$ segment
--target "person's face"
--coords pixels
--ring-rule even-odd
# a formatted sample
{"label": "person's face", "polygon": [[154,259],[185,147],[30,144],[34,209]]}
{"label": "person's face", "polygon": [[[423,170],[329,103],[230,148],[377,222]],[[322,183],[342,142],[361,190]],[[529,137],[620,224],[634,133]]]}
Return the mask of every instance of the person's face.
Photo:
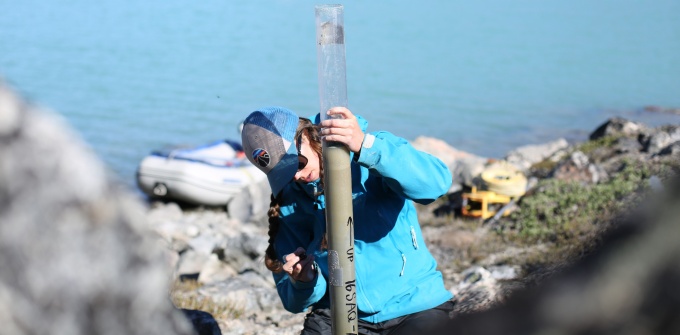
{"label": "person's face", "polygon": [[298,170],[294,177],[294,181],[301,183],[308,183],[319,179],[320,175],[320,161],[318,155],[314,152],[309,143],[308,139],[304,134],[301,137],[299,152],[302,155],[307,158],[307,163],[302,169]]}

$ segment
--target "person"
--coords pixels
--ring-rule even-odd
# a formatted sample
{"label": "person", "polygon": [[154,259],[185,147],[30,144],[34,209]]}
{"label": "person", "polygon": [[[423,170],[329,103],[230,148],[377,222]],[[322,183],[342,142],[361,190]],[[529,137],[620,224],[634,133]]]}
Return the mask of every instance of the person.
{"label": "person", "polygon": [[349,149],[352,180],[356,288],[359,334],[410,334],[426,330],[451,317],[455,300],[445,286],[435,260],[425,245],[413,202],[424,204],[430,203],[447,192],[452,182],[451,172],[440,160],[429,154],[415,149],[405,140],[385,131],[366,132],[368,122],[345,107],[332,107],[327,113],[330,118],[320,122],[319,114],[310,119],[299,116],[289,109],[273,106],[259,109],[249,114],[243,123],[242,144],[249,160],[266,174],[272,191],[269,219],[269,245],[265,253],[265,265],[272,271],[278,293],[285,309],[296,314],[312,309],[306,316],[302,334],[331,334],[331,323],[323,173],[322,140],[342,143]]}

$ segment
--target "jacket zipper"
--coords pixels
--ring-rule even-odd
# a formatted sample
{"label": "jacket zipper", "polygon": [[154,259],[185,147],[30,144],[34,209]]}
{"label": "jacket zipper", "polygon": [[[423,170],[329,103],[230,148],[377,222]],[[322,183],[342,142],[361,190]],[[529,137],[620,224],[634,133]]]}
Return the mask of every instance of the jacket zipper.
{"label": "jacket zipper", "polygon": [[415,230],[413,226],[410,226],[410,230],[411,234],[412,242],[413,245],[416,250],[418,249],[418,245],[417,241],[416,234]]}

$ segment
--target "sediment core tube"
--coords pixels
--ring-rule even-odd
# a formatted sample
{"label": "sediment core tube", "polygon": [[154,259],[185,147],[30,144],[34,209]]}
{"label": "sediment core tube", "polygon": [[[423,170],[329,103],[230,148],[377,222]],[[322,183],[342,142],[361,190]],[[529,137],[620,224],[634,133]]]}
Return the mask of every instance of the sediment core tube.
{"label": "sediment core tube", "polygon": [[[326,199],[326,222],[329,243],[328,258],[329,277],[328,282],[330,291],[332,332],[334,335],[345,334],[358,334],[357,322],[358,314],[356,302],[356,283],[354,257],[354,234],[350,158],[348,148],[343,144],[324,140],[322,144],[324,173],[324,191]],[[347,95],[343,11],[343,5],[315,5],[316,20],[318,72],[321,120],[328,119],[326,112],[332,107],[338,106],[347,107]]]}

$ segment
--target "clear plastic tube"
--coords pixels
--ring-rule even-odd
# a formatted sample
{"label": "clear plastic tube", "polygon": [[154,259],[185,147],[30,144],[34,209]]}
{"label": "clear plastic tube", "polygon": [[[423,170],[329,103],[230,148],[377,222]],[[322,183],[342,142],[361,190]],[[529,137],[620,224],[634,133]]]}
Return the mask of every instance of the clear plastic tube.
{"label": "clear plastic tube", "polygon": [[332,107],[338,106],[347,107],[346,63],[345,57],[344,20],[343,5],[320,5],[315,7],[316,11],[317,43],[318,76],[320,103],[320,110],[322,121],[327,118],[326,111]]}

